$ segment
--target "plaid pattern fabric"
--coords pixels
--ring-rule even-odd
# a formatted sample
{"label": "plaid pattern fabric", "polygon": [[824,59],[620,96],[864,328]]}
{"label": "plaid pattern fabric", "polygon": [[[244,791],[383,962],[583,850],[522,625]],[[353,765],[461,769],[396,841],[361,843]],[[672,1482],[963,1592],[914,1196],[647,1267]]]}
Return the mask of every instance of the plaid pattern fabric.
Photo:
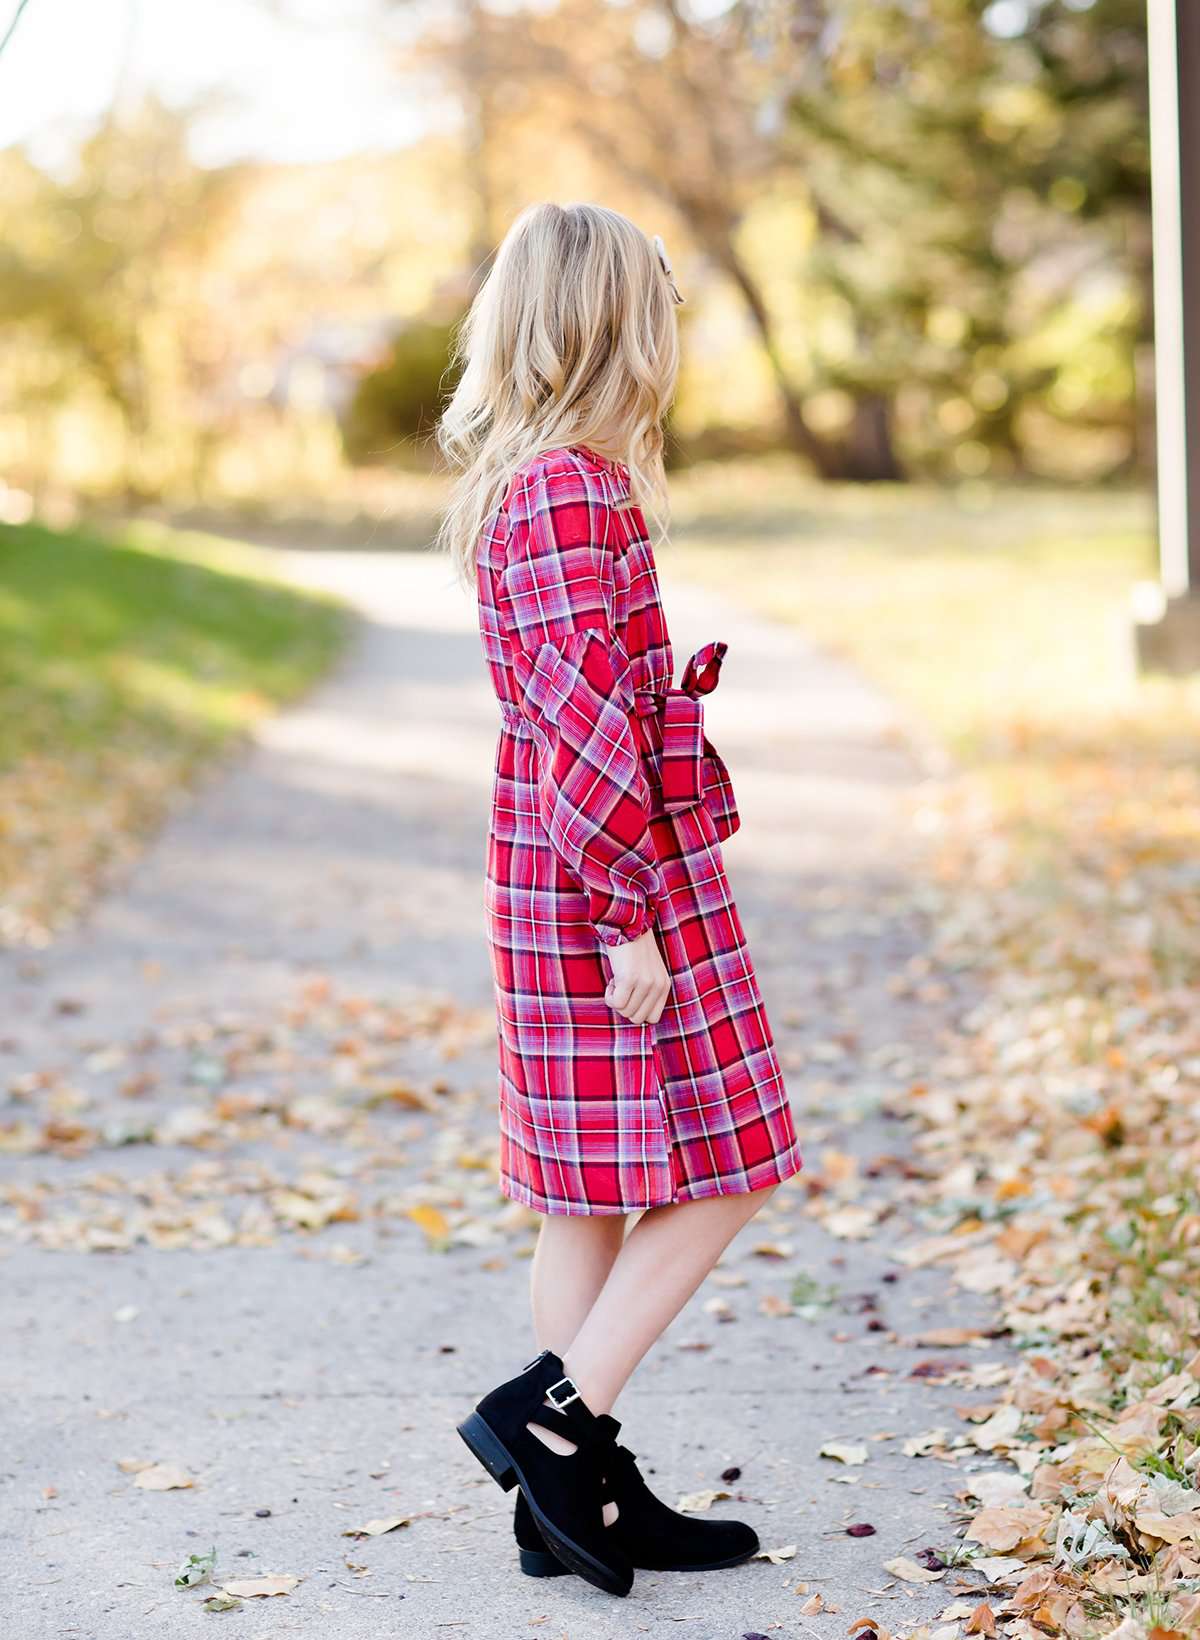
{"label": "plaid pattern fabric", "polygon": [[[719,845],[738,823],[728,771],[704,735],[700,697],[715,685],[725,645],[709,644],[694,658],[677,689],[649,539],[623,467],[579,446],[544,453],[516,474],[484,531],[478,562],[478,602],[484,651],[501,710],[486,863],[485,910],[498,1013],[501,1186],[506,1195],[544,1213],[608,1213],[758,1189],[798,1172],[802,1165],[788,1097]],[[658,1025],[633,1025],[603,1001],[610,971],[604,948],[633,939],[652,926],[672,978],[671,994]]]}

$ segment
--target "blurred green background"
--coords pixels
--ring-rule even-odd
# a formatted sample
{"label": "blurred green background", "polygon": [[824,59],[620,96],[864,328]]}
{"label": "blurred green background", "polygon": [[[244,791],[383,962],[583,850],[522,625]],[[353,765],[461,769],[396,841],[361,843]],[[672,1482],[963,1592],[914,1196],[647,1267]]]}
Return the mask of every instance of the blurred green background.
{"label": "blurred green background", "polygon": [[[425,467],[450,330],[515,210],[538,197],[603,199],[666,237],[684,292],[684,370],[672,431],[675,462],[780,449],[825,480],[1131,480],[1149,468],[1150,269],[1144,8],[1134,0],[925,0],[681,6],[565,0],[551,6],[216,4],[195,42],[182,4],[151,8],[101,3],[89,23],[100,55],[119,46],[111,101],[79,130],[53,121],[0,152],[0,285],[4,330],[0,449],[8,511],[119,499],[262,509],[379,498],[366,467]],[[6,80],[52,66],[39,50],[61,0],[34,0],[5,59]],[[267,91],[257,128],[243,30],[269,20],[270,81],[296,83],[278,119]],[[365,95],[338,68],[355,49],[371,60],[378,129],[338,105]],[[323,42],[332,54],[323,85],[303,70]],[[178,77],[204,40],[192,83]],[[402,114],[406,140],[384,140]]]}

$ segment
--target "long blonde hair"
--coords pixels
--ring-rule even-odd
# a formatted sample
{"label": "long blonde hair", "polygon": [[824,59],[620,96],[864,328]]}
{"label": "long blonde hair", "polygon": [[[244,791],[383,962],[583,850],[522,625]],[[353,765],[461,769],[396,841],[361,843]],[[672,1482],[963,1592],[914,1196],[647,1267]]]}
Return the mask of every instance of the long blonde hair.
{"label": "long blonde hair", "polygon": [[526,208],[511,225],[460,329],[454,352],[464,369],[438,424],[438,446],[458,474],[436,543],[450,553],[462,577],[471,581],[481,532],[516,469],[546,450],[581,444],[623,462],[629,471],[631,497],[662,527],[667,511],[662,422],[674,394],[679,355],[674,284],[656,246],[625,216],[599,205],[542,203]]}

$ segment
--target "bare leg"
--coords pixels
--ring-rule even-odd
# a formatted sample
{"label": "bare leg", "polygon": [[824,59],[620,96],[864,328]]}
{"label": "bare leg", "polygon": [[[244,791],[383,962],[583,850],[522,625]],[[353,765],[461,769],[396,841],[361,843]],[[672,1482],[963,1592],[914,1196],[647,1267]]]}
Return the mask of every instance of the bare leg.
{"label": "bare leg", "polygon": [[[604,1286],[622,1246],[626,1228],[626,1215],[545,1215],[542,1220],[532,1261],[530,1291],[535,1336],[539,1346],[563,1356]],[[575,1450],[573,1442],[531,1421],[526,1427],[553,1450],[565,1455]],[[617,1505],[606,1501],[603,1513],[605,1524],[611,1525],[617,1516]]]}
{"label": "bare leg", "polygon": [[626,1215],[544,1215],[532,1260],[530,1291],[534,1333],[539,1347],[564,1355],[602,1289],[622,1246],[626,1224]]}
{"label": "bare leg", "polygon": [[759,1191],[698,1200],[646,1210],[628,1235],[599,1294],[563,1356],[564,1365],[593,1413],[609,1411],[635,1367],[700,1285],[730,1241],[767,1200],[777,1185]]}
{"label": "bare leg", "polygon": [[[775,1185],[759,1191],[647,1209],[626,1237],[620,1216],[592,1215],[547,1217],[540,1228],[531,1283],[536,1335],[543,1347],[555,1349],[592,1412],[607,1412],[642,1357],[693,1294],[731,1240],[773,1192]],[[553,1450],[565,1455],[574,1450],[574,1443],[531,1420],[526,1427]],[[606,1500],[602,1515],[607,1526],[617,1520],[617,1504]]]}

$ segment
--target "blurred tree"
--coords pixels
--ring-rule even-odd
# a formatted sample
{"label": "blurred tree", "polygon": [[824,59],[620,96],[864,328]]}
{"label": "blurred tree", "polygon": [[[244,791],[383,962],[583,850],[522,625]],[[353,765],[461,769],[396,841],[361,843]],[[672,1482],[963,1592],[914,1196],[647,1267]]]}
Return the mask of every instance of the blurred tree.
{"label": "blurred tree", "polygon": [[[947,434],[965,472],[1017,461],[1030,437],[1020,418],[1032,404],[1043,417],[1124,425],[1126,451],[1133,453],[1133,350],[1149,327],[1149,191],[1144,8],[1140,0],[1003,0],[983,8],[967,0],[935,0],[918,7],[895,0],[803,0],[795,24],[806,49],[788,107],[826,223],[817,255],[831,288],[842,291],[862,342],[853,356],[826,363],[826,375],[847,387],[867,378],[883,391],[920,387],[934,425],[925,440],[933,449]],[[1063,390],[1083,348],[1092,353],[1088,391]],[[1058,346],[1040,345],[1054,331]]]}
{"label": "blurred tree", "polygon": [[369,463],[390,457],[397,442],[410,443],[424,441],[431,437],[445,394],[453,389],[453,376],[447,371],[454,323],[423,319],[404,326],[394,338],[383,360],[361,375],[343,418],[342,429],[347,454],[352,461]]}
{"label": "blurred tree", "polygon": [[[1140,0],[924,0],[736,0],[719,8],[686,8],[680,0],[644,0],[636,6],[569,0],[500,10],[468,1],[442,12],[427,38],[486,125],[471,116],[469,168],[486,146],[494,157],[527,127],[582,145],[618,185],[666,203],[708,260],[739,292],[774,378],[787,442],[825,477],[888,478],[899,476],[898,443],[909,459],[970,475],[1017,465],[1027,444],[1047,438],[1054,419],[1119,435],[1106,449],[1132,449],[1133,346],[1147,323],[1142,292],[1148,253],[1144,19]],[[485,221],[495,215],[497,180],[487,172]],[[518,180],[514,205],[528,199],[528,176]]]}
{"label": "blurred tree", "polygon": [[[832,437],[815,428],[804,407],[805,373],[785,348],[762,279],[740,244],[740,230],[751,202],[792,165],[783,110],[786,52],[773,48],[755,8],[743,3],[695,15],[673,0],[655,0],[641,6],[595,5],[592,0],[561,0],[555,7],[521,9],[519,20],[468,1],[454,14],[441,14],[427,39],[443,58],[453,84],[470,86],[470,108],[488,108],[492,143],[504,143],[506,128],[530,124],[584,144],[617,180],[666,204],[710,262],[739,290],[772,372],[788,442],[825,477],[888,478],[900,475],[891,440],[890,404],[866,382],[858,386],[847,428]],[[468,122],[472,151],[478,143],[474,116]]]}
{"label": "blurred tree", "polygon": [[236,170],[200,170],[187,153],[187,118],[148,100],[133,119],[108,120],[80,147],[73,173],[64,179],[41,171],[17,152],[5,156],[8,177],[0,249],[0,320],[21,328],[9,345],[40,361],[32,373],[61,399],[86,386],[115,412],[125,436],[124,477],[129,494],[157,494],[173,462],[188,459],[187,447],[197,432],[198,392],[214,362],[202,287],[205,267],[240,195]]}

